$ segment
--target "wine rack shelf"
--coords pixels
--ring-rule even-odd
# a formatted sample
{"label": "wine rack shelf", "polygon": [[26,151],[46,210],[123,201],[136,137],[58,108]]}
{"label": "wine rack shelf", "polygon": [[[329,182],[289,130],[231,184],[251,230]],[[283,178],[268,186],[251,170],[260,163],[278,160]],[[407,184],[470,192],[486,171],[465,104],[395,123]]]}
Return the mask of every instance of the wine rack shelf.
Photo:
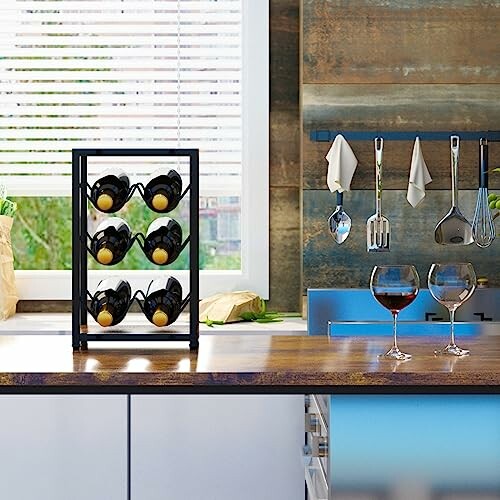
{"label": "wine rack shelf", "polygon": [[[195,149],[72,149],[72,342],[73,350],[88,350],[88,341],[188,341],[190,350],[197,350],[199,343],[199,176],[199,151]],[[88,266],[87,223],[89,200],[87,162],[88,157],[106,157],[104,156],[179,157],[188,157],[190,165],[189,184],[182,196],[189,192],[189,235],[187,239],[189,246],[189,295],[187,299],[189,306],[189,331],[180,333],[178,328],[172,333],[161,329],[157,334],[150,331],[140,332],[113,332],[108,328],[105,333],[89,331],[87,298],[88,294]]]}

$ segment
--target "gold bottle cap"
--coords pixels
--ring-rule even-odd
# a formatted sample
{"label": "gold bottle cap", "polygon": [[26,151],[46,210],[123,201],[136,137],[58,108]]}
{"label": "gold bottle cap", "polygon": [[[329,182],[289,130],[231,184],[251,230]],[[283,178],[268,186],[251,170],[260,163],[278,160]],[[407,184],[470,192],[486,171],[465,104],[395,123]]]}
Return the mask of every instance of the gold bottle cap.
{"label": "gold bottle cap", "polygon": [[169,202],[168,198],[165,195],[161,194],[157,194],[155,195],[154,195],[151,202],[154,209],[160,211],[164,211],[167,209]]}
{"label": "gold bottle cap", "polygon": [[114,257],[113,253],[110,249],[106,248],[101,248],[97,253],[97,260],[100,264],[107,265],[111,263]]}
{"label": "gold bottle cap", "polygon": [[168,259],[168,252],[165,250],[161,248],[157,248],[153,251],[152,255],[152,259],[155,264],[159,265],[163,265],[167,263]]}
{"label": "gold bottle cap", "polygon": [[104,193],[99,196],[96,203],[98,208],[101,210],[105,211],[110,210],[113,206],[113,198],[109,195]]}
{"label": "gold bottle cap", "polygon": [[152,321],[155,326],[160,327],[166,326],[168,323],[168,315],[163,311],[159,309],[157,309],[153,315],[152,317]]}
{"label": "gold bottle cap", "polygon": [[477,277],[477,282],[478,286],[488,286],[489,282],[488,278],[484,277],[479,277],[478,279]]}
{"label": "gold bottle cap", "polygon": [[107,310],[103,310],[101,311],[100,311],[97,317],[97,321],[102,327],[106,327],[111,326],[112,322],[113,322],[113,318],[112,314],[108,311]]}

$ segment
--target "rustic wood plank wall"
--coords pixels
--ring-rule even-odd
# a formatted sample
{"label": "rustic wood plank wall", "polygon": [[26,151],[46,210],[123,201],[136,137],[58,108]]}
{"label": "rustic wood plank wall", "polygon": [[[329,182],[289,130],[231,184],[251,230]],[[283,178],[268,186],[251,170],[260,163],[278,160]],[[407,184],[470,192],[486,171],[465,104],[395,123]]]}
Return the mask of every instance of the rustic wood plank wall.
{"label": "rustic wood plank wall", "polygon": [[299,22],[300,0],[270,0],[270,172],[270,297],[269,308],[282,311],[300,311],[301,293],[301,214],[299,201],[301,192],[300,153],[299,62]]}
{"label": "rustic wood plank wall", "polygon": [[[468,259],[476,263],[480,273],[488,276],[494,286],[500,286],[500,236],[487,251],[472,246],[459,249],[443,248],[433,242],[433,228],[449,208],[450,164],[449,144],[445,142],[422,142],[423,153],[433,178],[428,195],[420,208],[412,209],[405,200],[413,142],[384,142],[384,189],[393,190],[386,193],[385,211],[393,224],[393,248],[390,254],[376,255],[366,253],[366,218],[374,212],[373,143],[363,141],[350,143],[360,163],[352,183],[353,192],[346,196],[346,209],[354,215],[352,234],[344,245],[338,247],[328,235],[326,219],[335,207],[335,198],[327,191],[325,155],[331,145],[321,142],[312,142],[308,135],[315,129],[378,131],[390,130],[499,130],[500,125],[500,0],[302,0],[302,105],[303,271],[303,293],[309,287],[366,287],[371,266],[379,262],[415,262],[423,274],[436,259]],[[477,185],[478,145],[477,141],[461,141],[459,184],[463,209],[472,218]],[[500,166],[500,143],[490,146],[490,166]],[[490,188],[500,190],[500,175],[491,175]]]}

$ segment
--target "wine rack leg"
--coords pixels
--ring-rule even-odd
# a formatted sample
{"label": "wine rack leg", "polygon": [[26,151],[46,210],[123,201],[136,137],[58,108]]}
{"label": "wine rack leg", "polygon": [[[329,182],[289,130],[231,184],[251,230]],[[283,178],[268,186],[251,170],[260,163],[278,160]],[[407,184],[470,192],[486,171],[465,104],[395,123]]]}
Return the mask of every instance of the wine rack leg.
{"label": "wine rack leg", "polygon": [[199,346],[199,158],[198,149],[191,153],[190,162],[190,250],[190,341],[190,350],[197,350]]}
{"label": "wine rack leg", "polygon": [[72,345],[74,351],[78,351],[80,347],[80,277],[81,274],[80,263],[80,187],[81,183],[79,165],[79,155],[73,150],[72,157]]}
{"label": "wine rack leg", "polygon": [[87,273],[88,269],[87,254],[87,215],[88,211],[87,192],[87,157],[82,155],[80,169],[82,182],[80,184],[80,200],[81,206],[80,211],[81,215],[80,220],[80,268],[81,272],[80,279],[80,328],[87,332],[88,332],[87,321],[87,292],[88,284]]}

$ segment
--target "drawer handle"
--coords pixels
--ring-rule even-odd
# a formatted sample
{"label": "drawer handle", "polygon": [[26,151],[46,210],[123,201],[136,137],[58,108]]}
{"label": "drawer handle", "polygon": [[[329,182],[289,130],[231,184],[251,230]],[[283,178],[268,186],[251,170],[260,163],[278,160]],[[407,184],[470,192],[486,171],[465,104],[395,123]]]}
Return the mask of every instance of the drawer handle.
{"label": "drawer handle", "polygon": [[305,431],[307,432],[316,433],[320,432],[320,423],[318,415],[313,413],[308,413],[304,415]]}
{"label": "drawer handle", "polygon": [[311,449],[312,456],[315,457],[324,458],[328,456],[328,438],[323,436],[312,436]]}

